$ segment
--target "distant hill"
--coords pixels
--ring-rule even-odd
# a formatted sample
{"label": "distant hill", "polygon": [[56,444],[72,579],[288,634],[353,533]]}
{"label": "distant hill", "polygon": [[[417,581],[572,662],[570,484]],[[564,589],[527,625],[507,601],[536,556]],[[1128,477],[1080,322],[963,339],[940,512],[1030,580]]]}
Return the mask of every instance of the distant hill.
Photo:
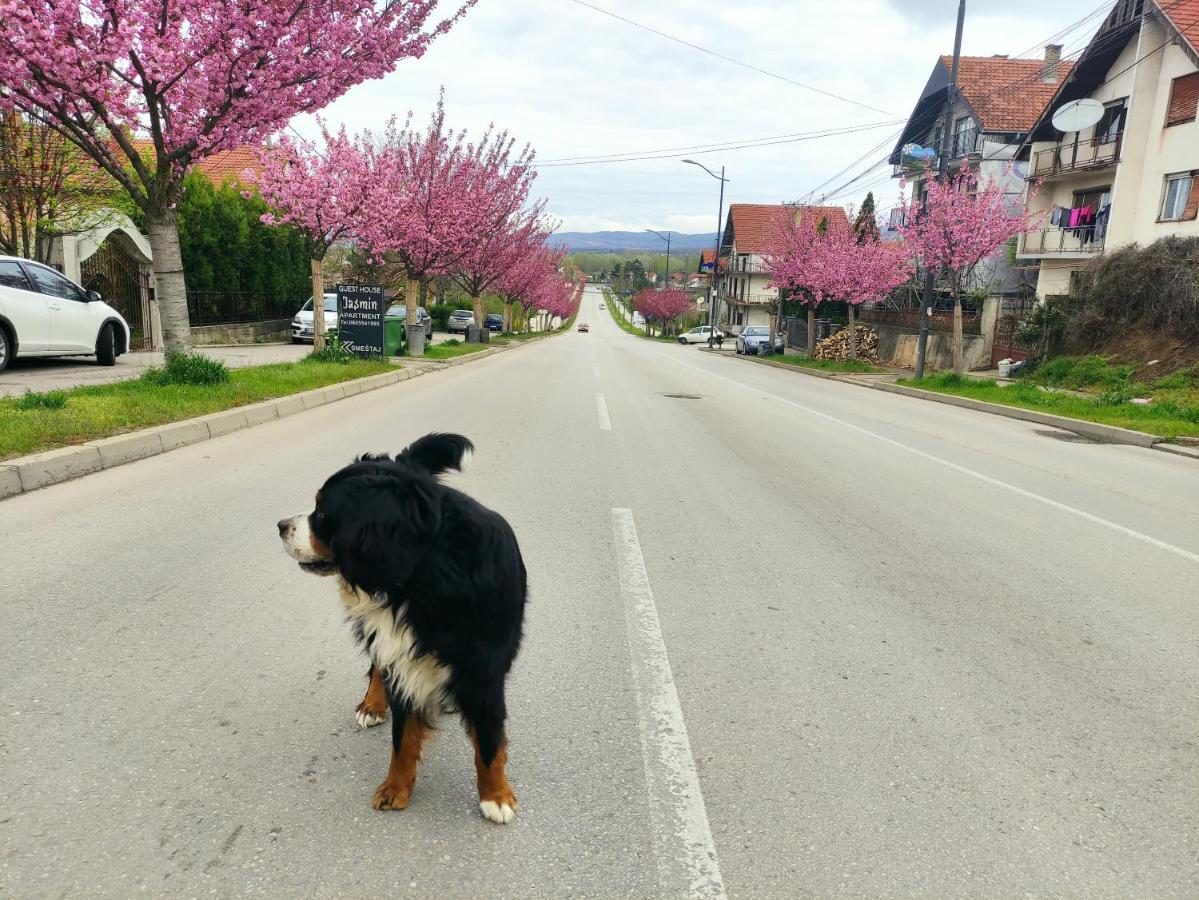
{"label": "distant hill", "polygon": [[[596,232],[557,232],[550,237],[549,244],[573,252],[613,252],[632,251],[665,252],[666,244],[662,239],[650,233],[630,231],[600,231]],[[671,232],[671,252],[694,252],[712,247],[715,233],[699,234],[684,234]]]}

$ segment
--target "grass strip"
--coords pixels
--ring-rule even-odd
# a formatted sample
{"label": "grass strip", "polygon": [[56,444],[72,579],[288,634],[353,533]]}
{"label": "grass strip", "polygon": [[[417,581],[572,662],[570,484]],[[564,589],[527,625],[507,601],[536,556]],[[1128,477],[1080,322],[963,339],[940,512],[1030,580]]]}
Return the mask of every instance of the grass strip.
{"label": "grass strip", "polygon": [[488,349],[488,345],[479,343],[445,343],[425,347],[424,359],[445,360],[482,351]]}
{"label": "grass strip", "polygon": [[883,373],[887,370],[871,365],[860,360],[852,360],[840,361],[810,358],[805,356],[796,356],[773,354],[761,358],[793,366],[831,372],[858,373]]}
{"label": "grass strip", "polygon": [[989,379],[976,379],[950,374],[931,375],[922,379],[900,379],[897,383],[911,387],[1022,408],[1154,434],[1164,438],[1199,435],[1199,406],[1168,399],[1155,399],[1151,404],[1137,404],[1129,402],[1119,395],[1104,394],[1092,398],[1047,391],[1028,381],[1020,381],[1004,387]]}
{"label": "grass strip", "polygon": [[30,396],[0,399],[0,460],[152,427],[389,371],[394,367],[384,361],[356,360],[344,363],[303,361],[234,369],[225,383],[201,385],[155,383],[153,378],[142,377],[111,384],[81,387],[59,392],[51,403],[30,402]]}

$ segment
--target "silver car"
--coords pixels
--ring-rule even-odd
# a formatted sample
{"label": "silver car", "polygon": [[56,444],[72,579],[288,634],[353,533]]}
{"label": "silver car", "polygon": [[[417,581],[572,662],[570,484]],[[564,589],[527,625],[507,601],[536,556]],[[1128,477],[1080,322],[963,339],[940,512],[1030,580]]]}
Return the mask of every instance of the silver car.
{"label": "silver car", "polygon": [[449,317],[447,323],[447,331],[452,334],[457,332],[466,335],[469,328],[475,326],[473,311],[459,309],[453,311]]}
{"label": "silver car", "polygon": [[767,355],[772,352],[772,343],[770,335],[770,329],[766,326],[747,326],[737,335],[736,344],[736,354],[759,355],[757,354]]}

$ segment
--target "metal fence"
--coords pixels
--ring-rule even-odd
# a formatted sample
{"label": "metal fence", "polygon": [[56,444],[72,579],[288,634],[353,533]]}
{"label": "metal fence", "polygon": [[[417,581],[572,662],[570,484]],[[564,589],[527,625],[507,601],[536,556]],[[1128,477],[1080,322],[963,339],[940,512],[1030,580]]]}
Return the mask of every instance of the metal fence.
{"label": "metal fence", "polygon": [[216,292],[188,291],[187,302],[190,323],[194,326],[252,323],[293,317],[305,300],[281,298],[260,292]]}
{"label": "metal fence", "polygon": [[[899,309],[886,307],[860,308],[857,319],[863,323],[895,326],[906,330],[919,331],[921,313],[921,309]],[[953,312],[935,309],[929,319],[929,331],[953,332]],[[980,335],[982,322],[980,312],[963,310],[963,334]]]}

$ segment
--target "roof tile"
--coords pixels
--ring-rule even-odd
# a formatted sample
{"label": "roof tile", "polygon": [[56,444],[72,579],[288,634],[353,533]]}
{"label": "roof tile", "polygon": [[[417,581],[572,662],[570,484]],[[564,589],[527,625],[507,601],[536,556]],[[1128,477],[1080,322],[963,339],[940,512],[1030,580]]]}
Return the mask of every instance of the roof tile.
{"label": "roof tile", "polygon": [[[1060,61],[1056,79],[1047,84],[1041,76],[1045,64],[1043,59],[1015,59],[1003,57],[960,57],[958,88],[975,113],[983,130],[1001,132],[1027,132],[1032,128],[1073,67],[1073,62]],[[952,64],[951,56],[941,56],[941,63],[949,70]],[[1187,0],[1198,4],[1199,0]]]}
{"label": "roof tile", "polygon": [[731,204],[730,213],[737,250],[743,253],[760,253],[764,251],[771,226],[777,213],[784,210],[794,211],[796,215],[811,214],[840,220],[847,223],[846,211],[842,207],[802,206],[797,207],[779,204]]}

